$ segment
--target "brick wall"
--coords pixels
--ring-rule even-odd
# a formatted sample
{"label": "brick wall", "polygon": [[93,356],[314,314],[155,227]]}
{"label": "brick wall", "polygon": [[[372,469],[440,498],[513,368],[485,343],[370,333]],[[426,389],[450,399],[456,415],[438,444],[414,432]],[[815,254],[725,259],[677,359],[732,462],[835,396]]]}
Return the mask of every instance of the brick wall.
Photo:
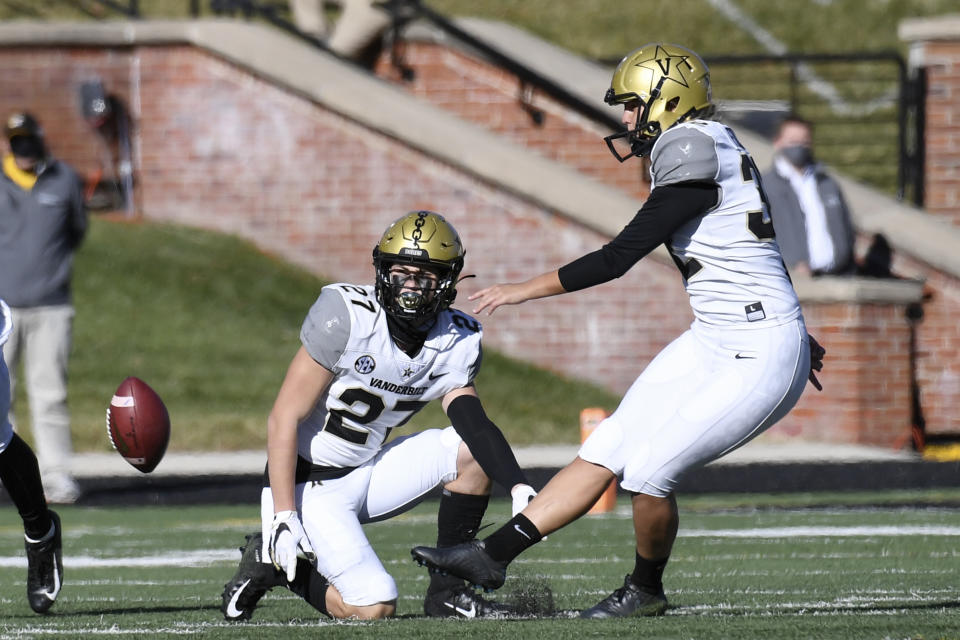
{"label": "brick wall", "polygon": [[[463,296],[490,282],[519,279],[556,266],[600,245],[605,237],[387,137],[378,136],[356,123],[205,52],[182,45],[122,49],[0,50],[0,109],[30,107],[47,126],[53,149],[86,172],[97,165],[97,144],[79,117],[73,86],[95,72],[105,78],[108,90],[129,99],[137,122],[139,209],[147,217],[236,233],[277,254],[333,279],[371,282],[370,249],[387,223],[409,209],[424,207],[446,213],[463,235],[468,253],[465,271],[479,276],[463,283]],[[579,293],[506,309],[484,320],[488,345],[571,377],[588,379],[622,393],[651,358],[691,323],[691,313],[675,267],[646,259],[618,281]],[[828,391],[817,395],[811,388],[772,436],[890,444],[905,434],[909,424],[906,342],[909,336],[902,307],[837,304],[807,306],[808,325],[830,349],[829,369],[821,376]],[[305,292],[304,309],[316,292]],[[927,420],[941,414],[931,406]]]}
{"label": "brick wall", "polygon": [[926,109],[925,208],[960,226],[960,33],[953,41],[931,41],[923,44],[924,52],[923,56],[928,85]]}
{"label": "brick wall", "polygon": [[[612,132],[561,105],[541,91],[526,87],[510,73],[445,46],[427,42],[407,41],[402,44],[402,68],[413,72],[412,80],[403,79],[399,68],[391,62],[389,51],[385,52],[376,62],[375,73],[405,87],[413,94],[479,124],[547,157],[570,165],[587,175],[644,199],[650,190],[645,163],[636,161],[619,164],[614,160],[602,138]],[[541,117],[539,123],[532,116],[535,112]],[[597,96],[598,105],[603,96]]]}
{"label": "brick wall", "polygon": [[103,166],[102,159],[113,148],[96,135],[84,120],[80,109],[79,90],[82,83],[96,76],[102,78],[109,91],[118,95],[127,103],[130,96],[132,59],[128,52],[81,49],[16,48],[1,50],[4,66],[0,68],[0,113],[4,117],[14,111],[27,109],[38,117],[54,154],[67,160],[84,175],[90,175]]}
{"label": "brick wall", "polygon": [[773,427],[768,437],[776,439],[799,436],[812,440],[875,444],[891,446],[905,441],[910,423],[909,328],[902,305],[892,305],[825,303],[808,303],[803,306],[808,329],[827,350],[825,370],[817,375],[825,389],[819,393],[810,385],[798,405],[785,420]]}
{"label": "brick wall", "polygon": [[927,423],[927,431],[934,434],[960,434],[960,322],[960,281],[909,256],[897,254],[893,267],[897,273],[924,278],[930,298],[923,306],[923,318],[917,328],[917,378],[920,386],[923,415]]}

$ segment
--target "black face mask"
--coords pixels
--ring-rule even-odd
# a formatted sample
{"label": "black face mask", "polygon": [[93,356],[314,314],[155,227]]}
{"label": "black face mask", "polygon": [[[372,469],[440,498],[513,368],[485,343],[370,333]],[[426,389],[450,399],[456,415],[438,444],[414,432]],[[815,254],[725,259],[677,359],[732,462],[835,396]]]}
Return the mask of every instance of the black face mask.
{"label": "black face mask", "polygon": [[398,347],[408,355],[412,357],[421,349],[429,333],[436,321],[435,317],[427,319],[413,320],[395,317],[387,312],[386,317],[388,326],[391,336]]}
{"label": "black face mask", "polygon": [[14,156],[36,160],[42,159],[45,155],[45,150],[43,142],[41,138],[33,136],[15,136],[9,140],[11,149]]}
{"label": "black face mask", "polygon": [[789,162],[798,169],[803,169],[814,163],[814,158],[812,150],[809,146],[801,145],[796,145],[783,148],[779,153]]}

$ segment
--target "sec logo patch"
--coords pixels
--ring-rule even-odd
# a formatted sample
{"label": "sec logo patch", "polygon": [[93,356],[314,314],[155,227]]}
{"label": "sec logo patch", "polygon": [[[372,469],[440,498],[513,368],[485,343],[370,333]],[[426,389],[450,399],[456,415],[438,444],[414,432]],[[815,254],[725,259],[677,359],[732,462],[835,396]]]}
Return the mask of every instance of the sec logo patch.
{"label": "sec logo patch", "polygon": [[371,373],[375,369],[376,365],[375,361],[371,356],[365,355],[358,358],[355,362],[354,368],[358,373],[365,374]]}

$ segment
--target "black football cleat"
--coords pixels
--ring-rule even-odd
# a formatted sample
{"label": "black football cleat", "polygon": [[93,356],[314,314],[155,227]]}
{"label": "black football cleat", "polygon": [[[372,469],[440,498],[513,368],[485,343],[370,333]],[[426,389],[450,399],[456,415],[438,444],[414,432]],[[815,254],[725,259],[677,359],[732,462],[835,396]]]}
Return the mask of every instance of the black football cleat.
{"label": "black football cleat", "polygon": [[487,554],[483,541],[473,540],[453,546],[440,548],[419,546],[412,549],[411,553],[415,561],[433,570],[463,578],[473,585],[492,590],[501,587],[505,581],[507,563],[494,560]]}
{"label": "black football cleat", "polygon": [[665,594],[661,591],[655,594],[651,594],[638,588],[631,580],[631,576],[627,574],[623,586],[617,589],[610,595],[594,606],[581,612],[579,618],[601,619],[663,615],[668,606]]}
{"label": "black football cleat", "polygon": [[28,565],[27,584],[27,593],[29,605],[35,613],[46,613],[54,603],[61,589],[63,577],[62,556],[62,544],[61,523],[58,515],[51,510],[49,512],[52,523],[52,532],[48,538],[35,542],[25,540],[25,545]]}
{"label": "black football cleat", "polygon": [[250,619],[259,601],[271,588],[285,584],[285,576],[271,564],[262,563],[262,533],[257,533],[246,536],[246,545],[240,548],[242,554],[238,568],[231,580],[223,587],[221,611],[227,621],[242,621]]}
{"label": "black football cleat", "polygon": [[444,589],[433,594],[427,594],[424,603],[424,612],[428,617],[446,618],[450,617],[470,619],[475,618],[505,618],[519,616],[518,612],[508,605],[487,600],[467,586],[461,586],[448,589]]}

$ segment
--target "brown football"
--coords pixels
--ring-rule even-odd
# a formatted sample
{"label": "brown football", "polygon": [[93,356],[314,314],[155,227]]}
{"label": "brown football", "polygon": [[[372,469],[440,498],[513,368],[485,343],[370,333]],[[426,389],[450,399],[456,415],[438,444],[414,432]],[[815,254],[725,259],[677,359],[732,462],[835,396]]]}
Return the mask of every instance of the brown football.
{"label": "brown football", "polygon": [[149,385],[136,377],[128,377],[120,384],[110,402],[107,412],[107,427],[108,435],[114,447],[127,462],[143,473],[148,473],[154,470],[164,456],[169,440],[171,427],[168,412],[161,398]]}

